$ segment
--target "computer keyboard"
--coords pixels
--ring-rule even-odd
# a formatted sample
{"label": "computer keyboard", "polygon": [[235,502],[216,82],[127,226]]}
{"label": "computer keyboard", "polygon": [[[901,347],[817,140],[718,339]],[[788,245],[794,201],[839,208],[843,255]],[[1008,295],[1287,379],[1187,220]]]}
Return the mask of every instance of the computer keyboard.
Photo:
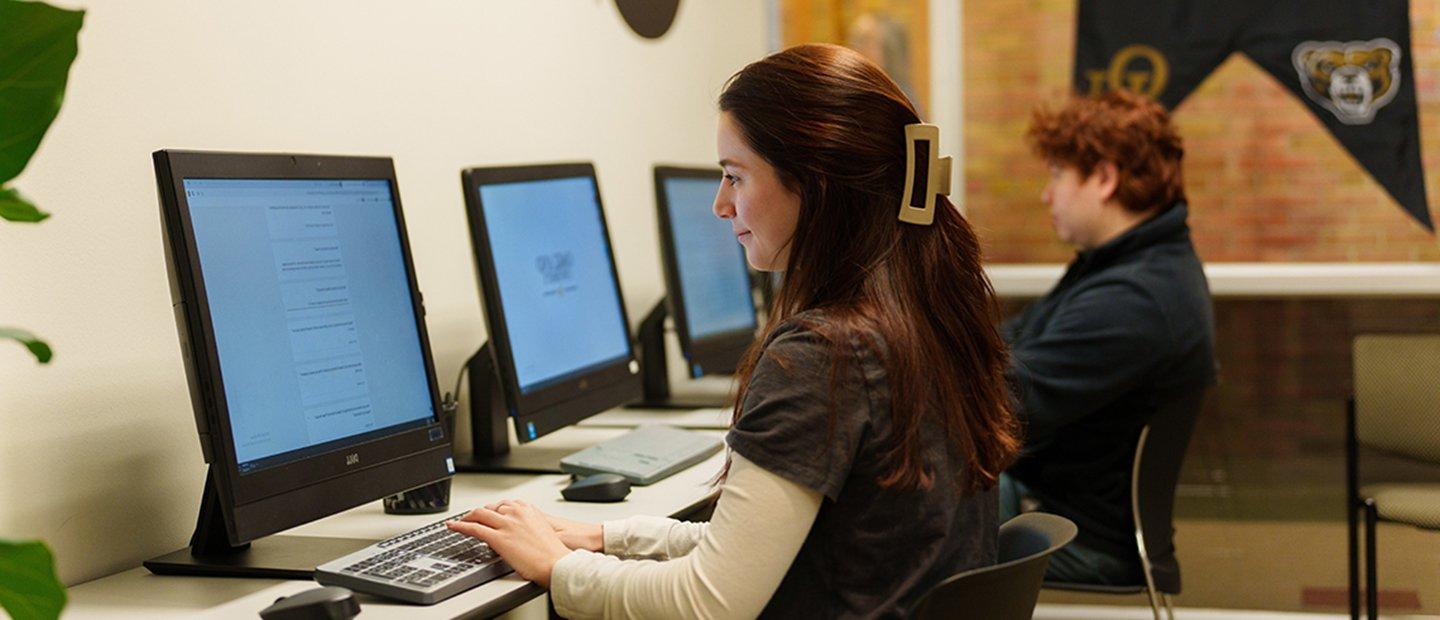
{"label": "computer keyboard", "polygon": [[620,436],[567,456],[561,459],[560,468],[565,472],[578,475],[589,475],[599,473],[614,473],[623,475],[634,485],[648,485],[701,461],[718,451],[724,444],[719,437],[662,425],[640,426]]}
{"label": "computer keyboard", "polygon": [[460,513],[449,518],[379,542],[320,566],[315,570],[315,580],[321,584],[346,587],[356,591],[414,603],[433,604],[511,572],[511,568],[484,543],[474,538],[452,531],[444,526],[447,521],[459,519],[467,513]]}

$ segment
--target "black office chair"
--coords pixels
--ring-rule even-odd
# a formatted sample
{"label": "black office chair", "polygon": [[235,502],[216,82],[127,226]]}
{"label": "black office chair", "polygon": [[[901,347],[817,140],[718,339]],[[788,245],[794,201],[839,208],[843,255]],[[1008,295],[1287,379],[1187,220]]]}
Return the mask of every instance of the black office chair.
{"label": "black office chair", "polygon": [[1032,617],[1050,555],[1073,539],[1078,529],[1071,521],[1060,516],[1040,513],[1029,513],[1014,517],[1001,526],[999,531],[997,564],[960,573],[950,577],[935,586],[920,599],[912,616],[917,620],[953,620],[957,618],[971,618],[987,620],[1028,620]]}
{"label": "black office chair", "polygon": [[1208,390],[1202,389],[1172,400],[1170,405],[1157,412],[1139,434],[1132,470],[1131,505],[1136,531],[1136,541],[1145,579],[1144,583],[1120,585],[1102,585],[1046,581],[1043,587],[1049,589],[1119,595],[1148,594],[1155,620],[1161,620],[1160,610],[1163,604],[1167,618],[1174,619],[1172,599],[1181,589],[1180,569],[1173,542],[1173,520],[1175,489],[1194,428]]}
{"label": "black office chair", "polygon": [[1440,416],[1436,416],[1440,395],[1440,334],[1413,335],[1369,335],[1356,337],[1353,344],[1353,394],[1347,411],[1346,457],[1350,618],[1358,620],[1360,603],[1358,538],[1360,513],[1364,512],[1366,600],[1367,618],[1378,618],[1378,581],[1376,567],[1376,530],[1378,521],[1401,523],[1428,530],[1440,530],[1440,483],[1379,483],[1359,487],[1359,446],[1363,446],[1417,462],[1440,464]]}

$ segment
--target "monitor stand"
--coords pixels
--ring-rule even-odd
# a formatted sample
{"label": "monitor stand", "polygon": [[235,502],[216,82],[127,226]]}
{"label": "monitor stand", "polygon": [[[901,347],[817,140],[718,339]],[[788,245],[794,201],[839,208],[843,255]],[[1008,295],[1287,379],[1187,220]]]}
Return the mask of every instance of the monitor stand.
{"label": "monitor stand", "polygon": [[472,454],[456,452],[454,456],[456,471],[463,472],[541,474],[564,474],[559,467],[560,459],[574,452],[574,448],[547,448],[530,444],[512,448],[507,430],[508,416],[498,373],[494,361],[491,345],[487,341],[466,363],[470,396],[470,418],[472,441]]}
{"label": "monitor stand", "polygon": [[377,541],[372,540],[343,538],[299,536],[269,536],[236,547],[229,543],[217,489],[213,481],[213,472],[207,472],[199,516],[189,547],[147,560],[142,564],[153,574],[168,575],[210,576],[310,580],[316,567],[337,558],[355,552]]}
{"label": "monitor stand", "polygon": [[731,405],[724,396],[707,397],[701,396],[673,396],[669,385],[664,324],[669,312],[663,298],[640,323],[638,331],[643,392],[643,400],[625,406],[631,409],[687,410],[698,409],[729,408]]}
{"label": "monitor stand", "polygon": [[498,455],[455,454],[455,464],[457,472],[482,473],[547,474],[565,474],[559,467],[560,459],[575,452],[575,448],[561,449],[549,449],[533,446],[521,446],[504,454]]}

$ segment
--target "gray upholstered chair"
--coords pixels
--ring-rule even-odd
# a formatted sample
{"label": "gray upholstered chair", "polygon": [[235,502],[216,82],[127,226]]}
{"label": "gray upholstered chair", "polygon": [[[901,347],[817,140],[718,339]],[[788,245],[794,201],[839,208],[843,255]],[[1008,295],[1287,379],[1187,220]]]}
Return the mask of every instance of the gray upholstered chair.
{"label": "gray upholstered chair", "polygon": [[1367,616],[1373,620],[1378,614],[1375,534],[1378,521],[1401,523],[1424,529],[1440,530],[1440,482],[1359,484],[1359,450],[1361,446],[1415,461],[1440,464],[1440,334],[1414,335],[1366,335],[1357,337],[1353,344],[1353,393],[1347,414],[1347,503],[1350,611],[1352,619],[1359,619],[1359,519],[1364,514],[1366,599]]}
{"label": "gray upholstered chair", "polygon": [[1157,412],[1140,432],[1132,465],[1131,498],[1132,517],[1136,527],[1136,543],[1145,583],[1110,585],[1046,581],[1043,588],[1101,594],[1147,594],[1155,620],[1160,620],[1162,605],[1169,619],[1174,619],[1172,596],[1179,593],[1181,587],[1180,570],[1173,541],[1173,518],[1175,491],[1183,461],[1208,390],[1201,389],[1172,400],[1171,405]]}
{"label": "gray upholstered chair", "polygon": [[1077,528],[1071,521],[1060,516],[1040,513],[1030,513],[1017,516],[1002,524],[999,531],[997,564],[960,573],[948,578],[935,586],[923,596],[917,604],[913,616],[917,620],[949,620],[973,618],[979,620],[1028,620],[1032,618],[1043,578],[1051,554],[1071,541],[1076,536]]}

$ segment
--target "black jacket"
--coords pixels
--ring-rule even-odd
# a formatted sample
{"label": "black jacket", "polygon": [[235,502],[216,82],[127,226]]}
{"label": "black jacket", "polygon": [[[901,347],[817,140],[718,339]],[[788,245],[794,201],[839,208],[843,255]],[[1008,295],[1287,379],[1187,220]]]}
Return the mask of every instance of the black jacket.
{"label": "black jacket", "polygon": [[1027,447],[1009,473],[1026,485],[1045,511],[1068,517],[1080,527],[1076,544],[1120,558],[1138,559],[1129,502],[1130,472],[1139,432],[1162,402],[1215,381],[1214,320],[1207,281],[1190,239],[1186,205],[1180,202],[1096,249],[1079,253],[1053,291],[1004,325],[1004,334],[1013,351],[1010,378],[1025,426]]}

